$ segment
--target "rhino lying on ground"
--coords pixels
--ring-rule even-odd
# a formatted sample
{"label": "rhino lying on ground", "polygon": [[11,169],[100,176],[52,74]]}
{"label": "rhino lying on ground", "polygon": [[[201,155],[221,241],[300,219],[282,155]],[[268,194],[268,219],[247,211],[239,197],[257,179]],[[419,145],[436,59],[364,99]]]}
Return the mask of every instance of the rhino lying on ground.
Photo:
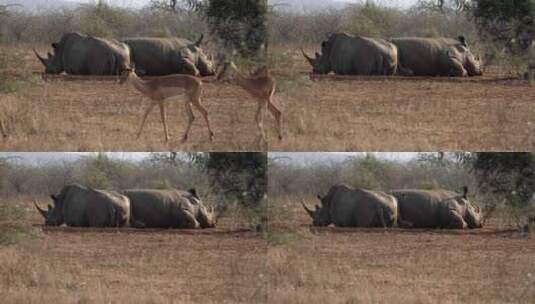
{"label": "rhino lying on ground", "polygon": [[330,38],[322,43],[322,47],[321,54],[316,53],[316,57],[314,60],[303,52],[303,54],[313,68],[313,73],[318,74],[327,74],[331,72],[342,75],[395,75],[398,63],[398,55],[396,46],[387,40],[376,38],[358,37],[354,37],[344,33],[335,33],[330,36]]}
{"label": "rhino lying on ground", "polygon": [[407,76],[456,76],[460,77],[469,76],[477,76],[482,75],[481,65],[480,60],[475,57],[469,49],[464,37],[460,36],[458,39],[440,38],[421,38],[415,37],[391,39],[391,42],[397,46],[398,50],[398,65],[399,74]]}
{"label": "rhino lying on ground", "polygon": [[398,220],[398,226],[405,228],[445,228],[450,229],[481,228],[484,222],[484,218],[480,208],[469,201],[466,196],[467,188],[465,188],[465,194],[460,194],[445,190],[395,190],[390,193],[397,198],[399,211]]}
{"label": "rhino lying on ground", "polygon": [[51,195],[53,202],[53,206],[49,204],[47,212],[42,209],[34,202],[37,209],[45,219],[45,225],[59,226],[65,223],[67,226],[84,227],[121,227],[129,224],[130,218],[130,203],[127,197],[116,192],[92,189],[76,184],[64,186],[58,195]]}
{"label": "rhino lying on ground", "polygon": [[64,70],[67,74],[80,75],[118,75],[128,67],[130,66],[130,51],[127,45],[116,40],[112,39],[106,39],[89,36],[74,32],[70,33],[64,34],[59,42],[52,44],[54,54],[49,53],[46,59],[42,57],[34,50],[37,57],[45,67],[45,73],[50,74],[61,74]]}
{"label": "rhino lying on ground", "polygon": [[333,224],[338,227],[391,227],[396,223],[397,215],[397,202],[395,197],[380,191],[372,191],[360,189],[354,189],[342,184],[332,186],[325,197],[318,196],[321,202],[321,206],[316,205],[315,210],[311,210],[303,203],[302,203],[305,210],[312,218],[314,226],[326,226]]}
{"label": "rhino lying on ground", "polygon": [[188,191],[174,190],[163,190],[135,189],[124,191],[124,193],[130,200],[132,207],[132,215],[138,221],[143,223],[143,227],[152,228],[184,228],[188,229],[203,228],[215,228],[216,218],[213,208],[209,210],[205,207],[193,188]]}
{"label": "rhino lying on ground", "polygon": [[186,74],[196,76],[207,76],[214,75],[215,71],[211,61],[200,47],[203,37],[202,35],[197,42],[193,43],[187,39],[177,38],[153,38],[147,37],[131,38],[127,38],[123,40],[131,49],[131,55],[137,71],[142,75],[155,75]]}

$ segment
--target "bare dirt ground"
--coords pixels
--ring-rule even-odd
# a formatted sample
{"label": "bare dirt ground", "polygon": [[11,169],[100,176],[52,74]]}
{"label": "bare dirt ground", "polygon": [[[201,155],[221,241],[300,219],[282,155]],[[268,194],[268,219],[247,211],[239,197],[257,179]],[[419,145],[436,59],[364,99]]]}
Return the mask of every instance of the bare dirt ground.
{"label": "bare dirt ground", "polygon": [[535,238],[524,235],[492,224],[483,229],[459,231],[442,230],[372,229],[344,229],[334,228],[310,229],[310,219],[294,199],[284,199],[271,203],[280,215],[280,220],[272,219],[272,246],[268,248],[269,300],[273,303],[479,303],[531,303],[535,295]]}
{"label": "bare dirt ground", "polygon": [[[430,151],[445,150],[526,151],[535,149],[535,89],[525,81],[510,79],[496,69],[491,69],[486,76],[466,79],[440,78],[368,77],[341,78],[329,76],[311,80],[308,74],[310,68],[295,48],[276,48],[273,58],[278,87],[275,102],[284,112],[284,137],[282,142],[277,141],[274,119],[267,113],[265,117],[265,126],[269,139],[268,149],[272,151]],[[140,140],[135,135],[143,112],[147,104],[134,89],[128,86],[119,86],[114,79],[68,80],[62,77],[44,83],[38,75],[43,69],[27,45],[14,47],[22,61],[0,73],[13,79],[24,73],[31,73],[30,83],[14,93],[0,94],[0,106],[10,137],[0,142],[0,149],[34,151],[57,150],[68,151],[156,151],[171,150],[194,151],[258,151],[266,148],[257,144],[257,129],[254,119],[256,102],[237,86],[206,80],[203,101],[209,112],[216,135],[214,142],[209,142],[206,127],[198,112],[189,141],[183,145],[180,140],[187,123],[182,104],[168,104],[168,118],[172,141],[165,145],[158,110],[152,112]],[[47,48],[39,47],[43,54]]]}

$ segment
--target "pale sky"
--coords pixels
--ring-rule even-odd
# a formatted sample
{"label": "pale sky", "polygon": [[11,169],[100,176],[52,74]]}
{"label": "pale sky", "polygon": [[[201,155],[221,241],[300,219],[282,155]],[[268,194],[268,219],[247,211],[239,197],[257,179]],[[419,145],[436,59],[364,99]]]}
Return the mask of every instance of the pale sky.
{"label": "pale sky", "polygon": [[[416,4],[418,0],[375,0],[375,2],[384,5],[396,7],[406,8]],[[104,0],[111,4],[122,6],[128,6],[141,7],[145,5],[151,1],[149,0]],[[365,2],[365,0],[333,0],[337,2],[357,3],[361,2]],[[64,1],[76,2],[80,2],[93,3],[97,2],[97,0],[66,0]],[[274,0],[271,2],[281,3],[285,2],[285,0]],[[306,3],[306,0],[300,0],[304,3]]]}

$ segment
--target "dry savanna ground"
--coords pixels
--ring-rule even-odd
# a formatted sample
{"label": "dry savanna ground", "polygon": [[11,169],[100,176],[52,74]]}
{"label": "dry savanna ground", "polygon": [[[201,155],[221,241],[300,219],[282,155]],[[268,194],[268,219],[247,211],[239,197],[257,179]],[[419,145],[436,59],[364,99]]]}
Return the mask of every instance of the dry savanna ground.
{"label": "dry savanna ground", "polygon": [[272,203],[273,212],[282,215],[272,221],[271,245],[268,250],[269,285],[267,290],[270,302],[275,303],[531,303],[535,297],[535,238],[501,228],[494,224],[482,229],[469,231],[382,229],[340,229],[334,228],[310,229],[310,220],[298,203],[299,199],[285,198]]}
{"label": "dry savanna ground", "polygon": [[[490,69],[486,76],[467,79],[439,78],[367,77],[336,78],[332,76],[311,80],[308,74],[310,68],[295,47],[276,47],[271,59],[278,85],[275,102],[284,113],[284,138],[281,143],[277,139],[274,120],[268,113],[265,117],[265,127],[268,134],[269,150],[300,151],[361,151],[512,150],[535,150],[535,89],[525,81],[509,79],[497,69]],[[136,139],[136,131],[148,101],[142,101],[138,92],[128,86],[120,86],[112,79],[68,79],[61,77],[44,82],[38,75],[43,69],[27,45],[10,47],[21,60],[0,72],[12,80],[29,73],[16,92],[1,94],[0,110],[10,136],[0,143],[0,148],[5,150],[142,151],[180,150],[185,151],[254,151],[266,148],[257,144],[257,128],[254,121],[256,102],[239,87],[207,80],[204,87],[203,102],[208,109],[216,136],[214,142],[209,142],[206,125],[197,111],[189,142],[183,144],[179,141],[187,125],[184,106],[178,103],[168,105],[168,119],[172,141],[168,144],[164,144],[162,127],[157,109],[150,115],[145,130],[140,139]],[[46,54],[46,46],[38,50]]]}
{"label": "dry savanna ground", "polygon": [[[3,303],[278,303],[531,303],[535,295],[535,238],[493,226],[474,231],[462,231],[379,229],[338,229],[334,228],[310,229],[309,220],[295,200],[290,198],[271,201],[269,231],[262,234],[246,229],[244,225],[235,225],[239,220],[235,214],[224,217],[216,229],[199,231],[116,229],[47,228],[41,226],[42,220],[26,197],[0,202],[0,292]],[[7,217],[3,212],[17,205],[17,215]]]}
{"label": "dry savanna ground", "polygon": [[[41,226],[42,220],[30,203],[16,200],[12,202],[27,210],[27,216],[17,222],[0,222],[0,295],[2,303],[257,303],[266,301],[265,266],[266,242],[257,232],[232,227],[225,218],[220,228],[198,231],[118,229],[47,228]],[[14,229],[13,238],[19,241],[9,245],[2,244],[3,232]]]}

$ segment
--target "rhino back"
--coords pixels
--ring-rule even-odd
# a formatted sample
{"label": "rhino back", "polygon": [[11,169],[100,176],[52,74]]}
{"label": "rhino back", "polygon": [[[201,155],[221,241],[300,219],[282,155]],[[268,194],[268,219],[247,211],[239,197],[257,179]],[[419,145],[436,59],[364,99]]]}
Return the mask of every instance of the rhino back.
{"label": "rhino back", "polygon": [[399,64],[404,68],[410,69],[415,75],[424,76],[435,76],[443,73],[440,67],[441,54],[445,51],[444,47],[446,46],[441,39],[413,38],[398,38],[391,41],[398,47]]}
{"label": "rhino back", "polygon": [[144,223],[146,227],[155,227],[162,228],[173,227],[177,225],[177,221],[176,214],[179,207],[180,199],[180,192],[174,191],[136,189],[138,190],[126,190],[124,193],[130,200],[132,208],[132,216],[137,220]]}
{"label": "rhino back", "polygon": [[147,75],[166,75],[176,73],[178,73],[180,69],[179,63],[180,55],[180,50],[191,43],[189,40],[177,38],[146,38],[142,37],[138,38],[128,38],[123,41],[131,48],[131,61],[135,63],[137,69],[143,69]]}
{"label": "rhino back", "polygon": [[377,220],[378,208],[381,208],[382,200],[370,191],[358,189],[354,189],[347,187],[339,187],[331,194],[330,201],[330,207],[333,224],[339,227],[373,227],[379,224]]}
{"label": "rhino back", "polygon": [[63,214],[66,226],[83,227],[89,226],[88,216],[87,215],[88,199],[87,192],[88,194],[88,189],[82,186],[76,185],[69,185],[63,188],[59,196],[63,203]]}
{"label": "rhino back", "polygon": [[399,213],[399,217],[404,221],[410,222],[414,228],[430,228],[443,227],[446,221],[444,218],[445,211],[447,210],[450,199],[458,195],[454,192],[443,190],[396,190],[391,193],[398,199]]}
{"label": "rhino back", "polygon": [[349,74],[358,75],[373,75],[382,74],[382,70],[378,65],[379,61],[385,54],[386,56],[384,47],[376,43],[373,39],[361,37],[353,37],[346,35],[340,35],[335,41],[330,54],[330,58],[333,71],[337,74],[345,75]]}
{"label": "rhino back", "polygon": [[88,210],[91,210],[92,213],[89,214],[90,221],[94,221],[90,226],[109,226],[120,227],[125,225],[129,222],[130,214],[130,200],[125,196],[114,191],[98,190],[93,190],[93,193],[89,197],[96,202],[92,205],[90,201]]}
{"label": "rhino back", "polygon": [[89,72],[92,75],[103,75],[118,74],[130,65],[130,55],[129,48],[125,45],[113,40],[91,37],[86,40],[86,44],[89,50],[87,63]]}
{"label": "rhino back", "polygon": [[61,53],[64,69],[67,74],[74,74],[72,75],[81,74],[88,74],[89,72],[87,61],[88,56],[90,51],[87,44],[87,36],[77,33],[69,33],[64,36],[61,40],[60,44],[62,49]]}

